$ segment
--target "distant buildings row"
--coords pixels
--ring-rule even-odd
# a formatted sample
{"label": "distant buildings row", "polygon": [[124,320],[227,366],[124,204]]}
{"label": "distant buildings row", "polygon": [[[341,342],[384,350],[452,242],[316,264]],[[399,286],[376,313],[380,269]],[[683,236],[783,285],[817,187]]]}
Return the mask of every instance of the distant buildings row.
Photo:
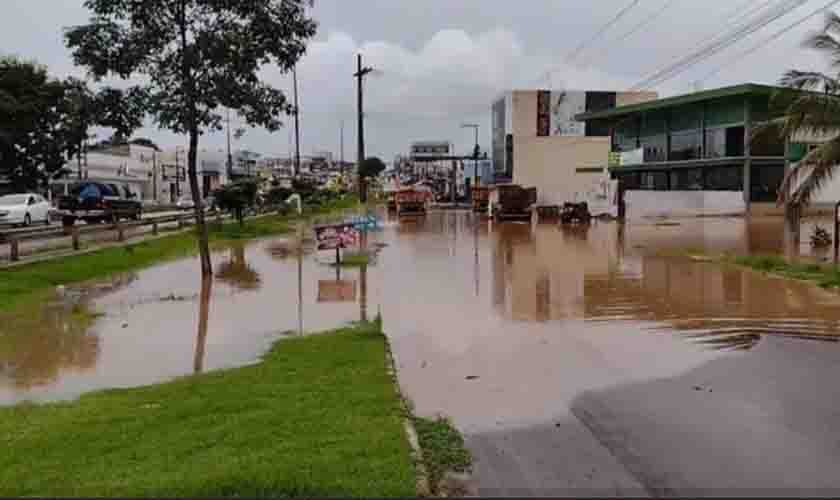
{"label": "distant buildings row", "polygon": [[[70,186],[82,180],[97,181],[123,186],[138,198],[150,203],[168,204],[173,203],[183,196],[192,196],[187,176],[187,150],[181,147],[166,151],[159,151],[151,147],[130,144],[91,150],[80,159],[68,162],[64,169],[64,175],[50,182],[50,196],[59,196],[67,193]],[[260,178],[266,185],[275,180],[286,186],[291,186],[294,170],[294,164],[292,159],[263,156],[249,151],[232,151],[229,169],[227,154],[221,151],[200,150],[197,156],[200,195],[205,198],[218,188],[234,180],[242,178]],[[301,176],[323,184],[331,183],[343,170],[351,169],[352,164],[333,161],[332,153],[324,152],[301,158]]]}

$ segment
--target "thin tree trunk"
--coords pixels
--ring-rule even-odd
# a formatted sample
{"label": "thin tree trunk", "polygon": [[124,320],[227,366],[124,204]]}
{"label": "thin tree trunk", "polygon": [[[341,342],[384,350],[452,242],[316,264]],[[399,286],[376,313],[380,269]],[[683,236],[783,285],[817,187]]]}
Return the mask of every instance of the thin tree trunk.
{"label": "thin tree trunk", "polygon": [[[196,218],[196,223],[201,264],[203,278],[212,277],[212,264],[210,256],[207,228],[205,222],[202,200],[198,182],[196,165],[199,133],[198,126],[195,94],[196,90],[192,72],[192,56],[188,57],[187,22],[186,10],[187,6],[186,1],[182,0],[180,6],[180,14],[181,62],[182,82],[184,93],[190,142],[188,153],[188,174]],[[178,174],[176,170],[176,180]]]}
{"label": "thin tree trunk", "polygon": [[190,142],[188,154],[188,173],[196,217],[196,223],[200,256],[202,268],[202,276],[207,277],[212,275],[212,264],[210,256],[208,232],[206,225],[202,199],[198,181],[196,165],[197,161],[198,133],[195,129],[190,132]]}

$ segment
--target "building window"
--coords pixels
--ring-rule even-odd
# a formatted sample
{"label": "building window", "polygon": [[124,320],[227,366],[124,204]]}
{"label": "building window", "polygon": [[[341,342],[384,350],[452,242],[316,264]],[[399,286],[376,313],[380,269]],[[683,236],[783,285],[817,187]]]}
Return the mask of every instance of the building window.
{"label": "building window", "polygon": [[707,168],[705,174],[705,189],[711,191],[741,191],[743,188],[743,165],[727,165]]}
{"label": "building window", "polygon": [[706,131],[706,154],[705,158],[739,157],[744,155],[744,126],[736,126],[734,127],[723,127],[708,129]]}
{"label": "building window", "polygon": [[674,170],[670,172],[670,186],[671,190],[690,191],[698,190],[703,190],[704,186],[702,169],[697,168],[695,169],[684,169]]}
{"label": "building window", "polygon": [[655,136],[640,137],[640,145],[644,150],[644,162],[656,162],[667,161],[667,141],[665,135],[655,135]]}
{"label": "building window", "polygon": [[656,190],[661,191],[668,190],[668,172],[660,171],[653,172],[640,172],[640,189],[645,190]]}
{"label": "building window", "polygon": [[755,135],[750,144],[751,154],[753,156],[759,156],[772,157],[770,156],[784,157],[785,153],[785,149],[784,140],[775,134],[769,133]]}
{"label": "building window", "polygon": [[750,180],[750,197],[751,201],[762,202],[776,202],[779,188],[784,177],[784,164],[777,165],[757,166],[752,166]]}
{"label": "building window", "polygon": [[693,130],[689,131],[681,132],[671,134],[671,146],[669,158],[672,161],[679,161],[692,160],[701,158],[702,148],[702,134],[700,130]]}

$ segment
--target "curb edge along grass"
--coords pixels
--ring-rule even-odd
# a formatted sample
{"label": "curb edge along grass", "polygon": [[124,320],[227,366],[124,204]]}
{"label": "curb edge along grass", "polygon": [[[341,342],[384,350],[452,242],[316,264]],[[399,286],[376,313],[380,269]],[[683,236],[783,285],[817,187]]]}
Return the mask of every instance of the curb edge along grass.
{"label": "curb edge along grass", "polygon": [[386,347],[387,369],[390,376],[391,376],[403,409],[403,424],[408,442],[412,450],[412,457],[416,470],[416,488],[418,497],[426,497],[431,496],[431,491],[428,480],[428,473],[424,464],[422,448],[420,446],[418,435],[412,421],[413,417],[409,403],[404,394],[400,385],[395,361],[388,337],[383,333],[385,336]]}
{"label": "curb edge along grass", "polygon": [[[414,422],[420,418],[413,414],[413,405],[404,392],[399,382],[396,360],[390,345],[390,339],[383,333],[386,337],[386,353],[389,373],[393,378],[394,384],[403,407],[404,415],[404,426],[407,439],[413,451],[413,458],[417,474],[417,493],[418,497],[478,496],[478,492],[471,486],[471,473],[469,469],[465,472],[459,472],[460,478],[456,478],[451,474],[457,471],[445,471],[442,477],[438,478],[437,484],[432,484],[433,479],[426,465],[429,450],[424,451],[420,437]],[[458,480],[461,484],[454,488],[450,483]],[[472,455],[464,448],[465,452],[470,456],[470,469],[472,465]],[[456,429],[450,425],[453,431],[462,434]],[[449,422],[439,417],[437,422],[444,421]],[[377,321],[381,322],[381,318]]]}

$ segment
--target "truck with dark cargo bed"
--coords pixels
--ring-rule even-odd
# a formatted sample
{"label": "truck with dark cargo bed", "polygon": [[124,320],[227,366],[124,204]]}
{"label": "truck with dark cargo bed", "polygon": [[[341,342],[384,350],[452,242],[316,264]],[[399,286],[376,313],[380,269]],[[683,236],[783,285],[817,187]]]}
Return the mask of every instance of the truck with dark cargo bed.
{"label": "truck with dark cargo bed", "polygon": [[70,187],[70,194],[59,198],[55,214],[62,222],[63,226],[72,226],[78,219],[90,224],[99,223],[115,223],[121,219],[127,219],[140,220],[142,216],[142,204],[128,188],[115,185],[96,182],[81,182]]}

